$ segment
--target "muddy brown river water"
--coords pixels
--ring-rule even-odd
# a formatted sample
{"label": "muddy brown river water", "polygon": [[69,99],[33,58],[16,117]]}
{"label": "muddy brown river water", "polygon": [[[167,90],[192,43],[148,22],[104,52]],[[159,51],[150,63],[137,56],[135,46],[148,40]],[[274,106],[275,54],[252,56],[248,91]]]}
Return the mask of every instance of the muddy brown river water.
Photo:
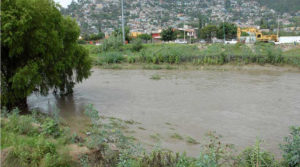
{"label": "muddy brown river water", "polygon": [[[61,110],[61,116],[70,124],[71,128],[79,129],[84,125],[86,118],[83,114],[84,106],[92,103],[101,115],[117,117],[126,120],[133,120],[142,123],[138,126],[147,130],[131,127],[136,131],[133,135],[143,143],[150,145],[158,145],[149,135],[159,133],[161,139],[158,146],[180,152],[186,151],[188,155],[195,156],[199,154],[200,146],[189,144],[184,140],[177,140],[170,137],[173,133],[177,133],[184,137],[189,136],[202,143],[205,132],[214,131],[223,136],[222,141],[234,144],[238,150],[254,144],[257,138],[264,140],[263,147],[280,156],[279,143],[283,142],[283,137],[288,135],[289,126],[296,125],[300,126],[300,72],[262,71],[258,70],[250,71],[241,71],[231,70],[227,71],[209,70],[134,70],[113,70],[93,69],[93,73],[90,78],[75,86],[74,95],[63,98],[57,98],[52,95],[45,97],[34,95],[30,96],[28,101],[31,108],[38,108],[43,111],[48,111],[55,103]],[[154,80],[150,79],[153,74],[160,74],[161,80]]]}

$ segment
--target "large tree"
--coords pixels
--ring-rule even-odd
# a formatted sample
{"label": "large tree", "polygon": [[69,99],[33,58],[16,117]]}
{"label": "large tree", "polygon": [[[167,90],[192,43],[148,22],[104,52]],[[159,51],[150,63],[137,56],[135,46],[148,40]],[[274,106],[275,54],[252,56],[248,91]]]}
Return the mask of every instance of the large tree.
{"label": "large tree", "polygon": [[223,22],[225,23],[220,23],[218,28],[217,37],[217,38],[222,39],[224,39],[224,33],[225,35],[226,40],[228,40],[235,39],[237,35],[237,26],[235,24],[227,22]]}
{"label": "large tree", "polygon": [[61,94],[72,93],[72,89],[76,82],[80,82],[90,75],[91,62],[88,56],[88,52],[81,46],[76,43],[80,33],[80,29],[74,20],[68,17],[63,17],[58,9],[58,5],[51,0],[1,0],[1,56],[2,60],[1,65],[1,98],[2,106],[5,106],[9,109],[16,107],[27,109],[27,96],[34,92],[44,95],[48,94],[50,90]]}
{"label": "large tree", "polygon": [[161,32],[161,36],[163,41],[168,41],[175,40],[176,39],[176,35],[177,35],[173,28],[169,27],[170,28],[165,29]]}
{"label": "large tree", "polygon": [[216,37],[218,29],[217,26],[213,25],[209,25],[205,26],[203,29],[202,27],[200,34],[201,32],[200,36],[201,38],[207,40],[205,41],[211,42],[213,37]]}

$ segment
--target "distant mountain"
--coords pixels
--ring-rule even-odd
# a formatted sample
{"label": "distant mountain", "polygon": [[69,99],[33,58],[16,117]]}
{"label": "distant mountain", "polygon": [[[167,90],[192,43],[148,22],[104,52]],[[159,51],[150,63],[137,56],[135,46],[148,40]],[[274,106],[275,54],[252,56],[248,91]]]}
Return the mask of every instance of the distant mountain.
{"label": "distant mountain", "polygon": [[[265,26],[271,28],[275,26],[277,21],[277,16],[280,15],[281,23],[285,25],[289,25],[294,15],[300,14],[300,0],[124,0],[125,17],[126,25],[130,27],[131,30],[147,32],[156,31],[161,28],[172,27],[181,27],[185,24],[192,24],[194,27],[198,25],[198,18],[204,19],[205,23],[216,24],[225,21],[235,22],[236,24],[243,25],[257,25],[263,22]],[[120,0],[78,0],[77,2],[73,1],[66,9],[62,9],[63,14],[76,18],[81,27],[82,33],[94,33],[99,31],[110,32],[114,29],[120,27],[121,23],[121,13]]]}

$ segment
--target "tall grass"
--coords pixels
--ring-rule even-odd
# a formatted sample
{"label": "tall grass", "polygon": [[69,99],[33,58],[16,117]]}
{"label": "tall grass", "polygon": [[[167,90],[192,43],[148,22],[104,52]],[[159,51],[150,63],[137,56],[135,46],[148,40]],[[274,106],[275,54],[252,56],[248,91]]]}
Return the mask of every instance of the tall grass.
{"label": "tall grass", "polygon": [[[143,45],[133,44],[121,46],[117,49],[112,49],[104,51],[98,51],[98,55],[97,64],[99,65],[115,63],[128,63],[132,64],[136,63],[157,64],[174,64],[191,63],[195,65],[220,65],[229,63],[234,64],[248,64],[252,63],[257,64],[271,64],[275,65],[288,64],[300,67],[300,59],[299,48],[292,51],[284,52],[279,48],[270,44],[260,43],[254,45],[248,46],[244,44],[229,45],[215,44],[207,45],[205,49],[200,49],[195,45],[164,44],[149,44]],[[95,56],[95,48],[90,48],[91,56]]]}

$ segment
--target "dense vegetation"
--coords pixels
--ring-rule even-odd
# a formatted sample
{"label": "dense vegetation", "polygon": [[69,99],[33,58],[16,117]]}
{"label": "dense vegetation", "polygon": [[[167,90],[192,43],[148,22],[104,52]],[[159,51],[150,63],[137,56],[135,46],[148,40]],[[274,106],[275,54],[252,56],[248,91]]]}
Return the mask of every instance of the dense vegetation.
{"label": "dense vegetation", "polygon": [[95,64],[105,66],[111,64],[129,63],[130,64],[151,64],[155,65],[166,64],[185,64],[187,63],[195,65],[220,65],[229,63],[242,65],[254,63],[263,65],[264,64],[282,65],[286,64],[299,67],[300,63],[299,48],[284,52],[278,47],[271,44],[261,43],[253,45],[238,44],[232,45],[217,44],[201,45],[192,45],[170,44],[146,44],[136,43],[124,46],[120,42],[118,46],[112,41],[118,41],[114,37],[113,39],[109,39],[101,46],[84,45],[90,50],[90,55],[93,59]]}
{"label": "dense vegetation", "polygon": [[[257,140],[256,144],[247,148],[238,155],[234,150],[232,145],[221,142],[221,137],[213,132],[207,133],[206,140],[200,143],[201,150],[197,158],[189,157],[184,154],[175,153],[161,149],[157,149],[150,151],[146,151],[134,138],[123,134],[130,124],[139,124],[131,120],[124,121],[117,118],[100,116],[93,106],[89,104],[85,111],[91,122],[81,135],[73,133],[64,125],[63,120],[59,119],[57,110],[50,115],[40,114],[34,111],[29,115],[19,115],[19,110],[16,109],[8,113],[4,108],[1,113],[1,165],[5,167],[33,167],[38,166],[47,167],[90,166],[147,167],[219,167],[224,166],[247,167],[257,166],[264,167],[298,167],[300,164],[300,127],[291,127],[290,135],[286,137],[280,147],[284,153],[281,161],[277,161],[272,153],[265,150],[261,147],[261,141]],[[187,141],[188,143],[198,145],[199,143],[190,137]],[[182,137],[178,134],[174,134],[170,137],[182,140]],[[159,141],[159,135],[155,136]]]}
{"label": "dense vegetation", "polygon": [[6,106],[7,108],[11,109],[17,106],[26,109],[27,107],[26,97],[35,91],[44,95],[48,94],[49,90],[63,94],[71,93],[75,83],[80,82],[90,75],[91,62],[88,56],[88,52],[80,45],[76,44],[80,33],[80,30],[75,20],[68,17],[63,17],[58,9],[56,4],[51,0],[1,0],[1,54],[2,58],[1,67],[1,100],[2,106]]}

